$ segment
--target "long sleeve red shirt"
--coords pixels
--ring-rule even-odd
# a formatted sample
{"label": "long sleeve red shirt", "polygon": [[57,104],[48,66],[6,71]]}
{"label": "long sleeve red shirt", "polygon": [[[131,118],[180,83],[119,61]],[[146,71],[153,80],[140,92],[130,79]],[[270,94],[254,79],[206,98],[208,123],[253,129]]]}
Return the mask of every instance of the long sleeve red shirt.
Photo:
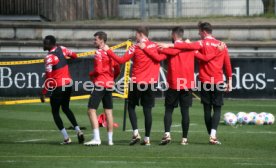
{"label": "long sleeve red shirt", "polygon": [[141,42],[144,42],[146,46],[142,51],[139,46],[135,45],[129,48],[129,50],[121,57],[117,56],[115,53],[110,50],[107,51],[108,55],[117,62],[121,64],[125,63],[126,62],[131,59],[132,59],[133,63],[132,70],[132,82],[135,83],[145,83],[143,84],[158,83],[159,71],[160,66],[159,61],[157,61],[153,60],[146,51],[150,50],[150,53],[158,54],[157,45],[153,42],[147,39],[145,39]]}
{"label": "long sleeve red shirt", "polygon": [[[190,89],[195,87],[194,76],[194,59],[195,57],[203,61],[208,61],[214,57],[214,54],[204,55],[194,50],[182,50],[170,48],[165,48],[167,49],[163,49],[159,50],[160,55],[155,54],[151,54],[151,56],[154,60],[159,61],[166,59],[168,60],[167,82],[169,88],[178,90],[183,89]],[[177,40],[177,42],[182,42],[181,40]]]}
{"label": "long sleeve red shirt", "polygon": [[108,53],[101,49],[97,49],[94,61],[94,71],[90,72],[89,75],[94,80],[92,80],[95,85],[97,86],[101,86],[105,88],[112,88],[114,85],[114,79],[118,76],[120,72],[120,68],[119,64],[112,60],[107,54]]}
{"label": "long sleeve red shirt", "polygon": [[201,82],[205,83],[209,83],[216,84],[223,83],[223,69],[225,69],[225,72],[228,80],[232,75],[232,71],[230,59],[227,47],[226,44],[223,51],[218,51],[220,50],[216,47],[221,44],[221,41],[217,40],[213,37],[208,37],[203,40],[191,43],[181,42],[177,42],[174,44],[174,48],[181,49],[191,49],[198,50],[204,55],[208,55],[208,53],[216,53],[216,56],[208,62],[204,61],[199,61],[199,78]]}
{"label": "long sleeve red shirt", "polygon": [[[42,91],[42,94],[46,94],[50,87],[57,87],[65,85],[68,85],[71,81],[72,80],[71,77],[67,63],[64,66],[57,68],[54,67],[57,66],[60,61],[57,55],[61,53],[56,53],[58,48],[59,47],[54,47],[54,48],[50,50],[49,54],[45,57],[44,61],[45,65],[45,80],[44,87]],[[61,50],[62,53],[64,57],[69,57],[73,59],[77,58],[77,54],[66,48],[67,47],[60,46]]]}

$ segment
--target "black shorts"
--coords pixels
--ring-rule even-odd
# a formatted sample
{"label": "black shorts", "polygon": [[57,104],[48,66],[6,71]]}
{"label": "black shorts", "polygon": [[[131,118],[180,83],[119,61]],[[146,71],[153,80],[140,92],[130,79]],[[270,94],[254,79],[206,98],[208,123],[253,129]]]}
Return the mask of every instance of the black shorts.
{"label": "black shorts", "polygon": [[102,101],[104,110],[105,109],[113,109],[112,90],[101,87],[98,87],[96,85],[93,89],[93,90],[89,99],[88,106],[89,109],[95,109],[97,110],[101,101]]}
{"label": "black shorts", "polygon": [[[140,84],[132,83],[132,89],[131,86],[129,88],[128,101],[130,105],[135,105],[139,106],[140,104],[144,107],[154,107],[155,103],[155,94],[154,87],[155,89],[155,84]],[[140,88],[142,89],[139,89]]]}
{"label": "black shorts", "polygon": [[180,107],[188,107],[192,106],[192,92],[191,90],[187,91],[188,90],[182,90],[168,89],[165,93],[165,106],[168,107],[178,107],[178,104],[180,104]]}
{"label": "black shorts", "polygon": [[50,98],[53,99],[70,99],[71,94],[72,90],[72,87],[67,87],[63,86],[65,87],[59,86],[61,87],[56,87],[51,93]]}
{"label": "black shorts", "polygon": [[[223,99],[224,92],[222,88],[223,88],[223,84],[206,84],[202,83],[201,85],[201,89],[200,93],[201,97],[201,103],[206,104],[208,104],[218,106],[222,106],[224,104]],[[203,85],[206,85],[206,87],[203,87]],[[219,88],[221,89],[218,89]]]}

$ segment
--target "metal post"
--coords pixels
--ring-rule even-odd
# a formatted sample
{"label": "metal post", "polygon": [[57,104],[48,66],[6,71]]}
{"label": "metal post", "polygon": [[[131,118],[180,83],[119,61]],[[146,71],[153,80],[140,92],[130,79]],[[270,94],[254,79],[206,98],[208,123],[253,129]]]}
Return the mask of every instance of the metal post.
{"label": "metal post", "polygon": [[161,16],[161,0],[158,0],[158,16]]}
{"label": "metal post", "polygon": [[94,0],[90,0],[90,12],[89,19],[95,18],[94,17]]}
{"label": "metal post", "polygon": [[165,4],[164,0],[158,0],[158,16],[161,17],[165,15]]}
{"label": "metal post", "polygon": [[175,5],[177,5],[176,10],[177,8],[177,17],[181,17],[182,15],[182,0],[177,0],[177,4]]}
{"label": "metal post", "polygon": [[147,9],[148,17],[150,17],[150,12],[151,0],[148,0],[148,7],[147,5],[148,8]]}
{"label": "metal post", "polygon": [[[89,5],[85,3],[87,2],[83,2],[83,4],[82,9],[83,7],[82,16],[82,20],[85,19],[88,19],[90,17],[88,16],[86,16],[86,12],[88,12],[84,9],[86,9],[86,5]],[[88,18],[87,18],[87,17],[88,17]]]}
{"label": "metal post", "polygon": [[132,0],[132,18],[136,17],[135,16],[135,12],[133,11],[135,11],[134,7],[135,3],[135,0]]}
{"label": "metal post", "polygon": [[246,0],[246,15],[249,16],[249,0]]}
{"label": "metal post", "polygon": [[276,0],[274,0],[274,15],[276,15]]}
{"label": "metal post", "polygon": [[126,129],[126,118],[128,107],[128,99],[125,99],[124,110],[123,123],[123,131],[127,130]]}
{"label": "metal post", "polygon": [[140,0],[140,16],[142,20],[145,20],[146,16],[146,9],[145,8],[146,4],[146,0]]}

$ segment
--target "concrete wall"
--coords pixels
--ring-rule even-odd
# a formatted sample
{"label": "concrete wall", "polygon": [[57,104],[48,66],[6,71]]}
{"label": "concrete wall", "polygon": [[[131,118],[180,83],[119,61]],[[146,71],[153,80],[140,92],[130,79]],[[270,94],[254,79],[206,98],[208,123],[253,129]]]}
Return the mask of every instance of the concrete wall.
{"label": "concrete wall", "polygon": [[[55,36],[59,40],[86,40],[88,41],[92,39],[93,35],[96,31],[105,31],[108,35],[109,41],[120,41],[128,39],[133,38],[136,26],[139,25],[104,25],[100,26],[92,25],[74,25],[36,24],[27,24],[23,25],[17,24],[0,24],[0,40],[42,40],[45,36],[50,34]],[[237,25],[214,25],[213,35],[222,40],[233,41],[271,41],[276,40],[276,25]],[[165,26],[161,25],[153,26],[149,26],[150,30],[150,37],[155,40],[165,40],[170,39],[171,28],[175,26],[184,26],[180,24],[176,24],[171,26],[167,25]],[[199,39],[197,27],[194,25],[184,25],[185,33],[185,37],[192,39]]]}
{"label": "concrete wall", "polygon": [[[73,25],[57,24],[31,23],[27,24],[13,23],[0,23],[0,57],[14,55],[9,52],[15,52],[17,57],[19,52],[20,56],[30,56],[29,52],[34,56],[42,56],[42,39],[47,35],[55,35],[59,44],[64,45],[76,51],[81,52],[92,50],[93,46],[92,42],[93,34],[97,31],[105,31],[108,35],[108,45],[115,45],[123,41],[130,39],[134,41],[135,29],[139,24],[125,25],[109,25],[105,24],[101,25]],[[231,50],[265,50],[272,49],[274,53],[276,44],[276,24],[267,24],[263,25],[259,24],[231,24],[230,25],[218,24],[214,25],[214,30],[213,32],[214,36],[221,40],[225,41]],[[163,41],[170,42],[171,36],[171,28],[175,26],[183,26],[182,24],[164,25],[155,25],[149,25],[150,31],[150,39],[154,41]],[[195,23],[185,23],[184,28],[185,28],[184,37],[194,41],[199,39],[197,27]],[[254,54],[246,55],[247,56],[254,56]]]}

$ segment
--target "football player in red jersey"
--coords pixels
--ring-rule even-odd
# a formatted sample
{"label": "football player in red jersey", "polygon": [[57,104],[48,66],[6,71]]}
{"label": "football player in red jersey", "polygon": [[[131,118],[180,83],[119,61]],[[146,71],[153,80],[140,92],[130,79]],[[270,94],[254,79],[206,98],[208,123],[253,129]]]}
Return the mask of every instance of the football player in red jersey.
{"label": "football player in red jersey", "polygon": [[104,32],[96,32],[94,35],[94,45],[99,49],[97,49],[94,61],[94,71],[90,72],[89,76],[92,81],[94,85],[93,91],[91,92],[91,96],[88,103],[88,114],[91,125],[93,129],[93,137],[91,141],[84,143],[84,145],[89,146],[97,146],[101,145],[101,142],[99,130],[99,126],[96,112],[101,101],[102,101],[105,115],[106,113],[107,121],[108,145],[113,145],[113,118],[112,111],[113,107],[112,96],[112,90],[115,84],[114,79],[119,75],[120,71],[120,66],[106,54],[108,53],[102,49],[104,47],[107,40],[107,34]]}
{"label": "football player in red jersey", "polygon": [[[155,86],[158,82],[160,63],[151,58],[148,51],[155,54],[158,54],[158,49],[157,44],[153,42],[148,39],[148,28],[143,26],[136,29],[136,36],[137,44],[130,47],[123,57],[119,57],[110,50],[108,46],[105,46],[104,50],[106,51],[108,55],[118,63],[122,64],[132,59],[133,63],[132,70],[132,76],[128,98],[129,103],[128,110],[129,116],[133,131],[133,135],[131,140],[130,145],[133,145],[139,142],[141,138],[138,131],[137,120],[135,109],[135,107],[140,105],[143,106],[143,110],[145,122],[145,135],[144,139],[140,144],[150,146],[150,135],[152,123],[152,109],[155,103]],[[144,43],[145,46],[141,47],[141,43]]]}
{"label": "football player in red jersey", "polygon": [[[202,61],[208,61],[215,57],[217,53],[211,53],[207,55],[203,55],[196,50],[182,50],[171,48],[159,49],[160,54],[149,54],[154,60],[159,61],[166,59],[168,64],[167,79],[167,83],[168,89],[165,94],[165,111],[164,122],[165,132],[160,144],[161,145],[165,145],[170,143],[171,139],[170,130],[172,122],[172,114],[175,108],[180,104],[180,109],[182,117],[182,136],[181,145],[188,145],[189,115],[189,108],[192,104],[192,90],[195,86],[194,77],[194,59],[196,58]],[[183,42],[184,29],[181,27],[174,27],[172,30],[172,41],[178,43]],[[216,52],[220,52],[219,48]],[[151,51],[147,51],[148,53]]]}
{"label": "football player in red jersey", "polygon": [[[165,48],[170,47],[178,49],[190,49],[199,50],[202,54],[207,55],[211,53],[216,51],[219,45],[223,44],[225,49],[221,52],[218,52],[214,58],[207,62],[203,61],[199,61],[199,72],[200,86],[201,101],[203,105],[204,111],[204,115],[207,131],[210,137],[209,140],[210,144],[222,144],[218,141],[216,133],[220,119],[221,112],[221,108],[223,104],[223,97],[224,91],[228,92],[232,90],[232,71],[229,53],[226,45],[212,36],[212,27],[210,23],[206,22],[200,22],[198,25],[199,33],[201,40],[192,43],[186,42],[177,43],[171,44],[160,44],[160,48]],[[223,76],[223,69],[225,69],[227,83],[225,89],[223,89],[224,85]],[[212,117],[212,108],[214,112]]]}
{"label": "football player in red jersey", "polygon": [[41,102],[45,102],[45,95],[50,89],[51,91],[50,102],[53,116],[55,123],[62,134],[65,140],[60,144],[70,144],[71,140],[68,135],[66,129],[65,129],[61,118],[59,112],[61,106],[63,111],[66,115],[69,120],[74,127],[77,133],[79,143],[84,143],[84,137],[83,133],[80,129],[73,113],[69,107],[70,99],[72,88],[68,86],[72,81],[67,62],[65,57],[69,57],[73,59],[77,58],[77,54],[71,51],[65,47],[56,45],[56,40],[54,36],[49,35],[44,38],[43,44],[44,50],[49,51],[47,55],[44,60],[45,66],[45,72],[46,70],[45,76],[44,89],[43,87],[41,98]]}

